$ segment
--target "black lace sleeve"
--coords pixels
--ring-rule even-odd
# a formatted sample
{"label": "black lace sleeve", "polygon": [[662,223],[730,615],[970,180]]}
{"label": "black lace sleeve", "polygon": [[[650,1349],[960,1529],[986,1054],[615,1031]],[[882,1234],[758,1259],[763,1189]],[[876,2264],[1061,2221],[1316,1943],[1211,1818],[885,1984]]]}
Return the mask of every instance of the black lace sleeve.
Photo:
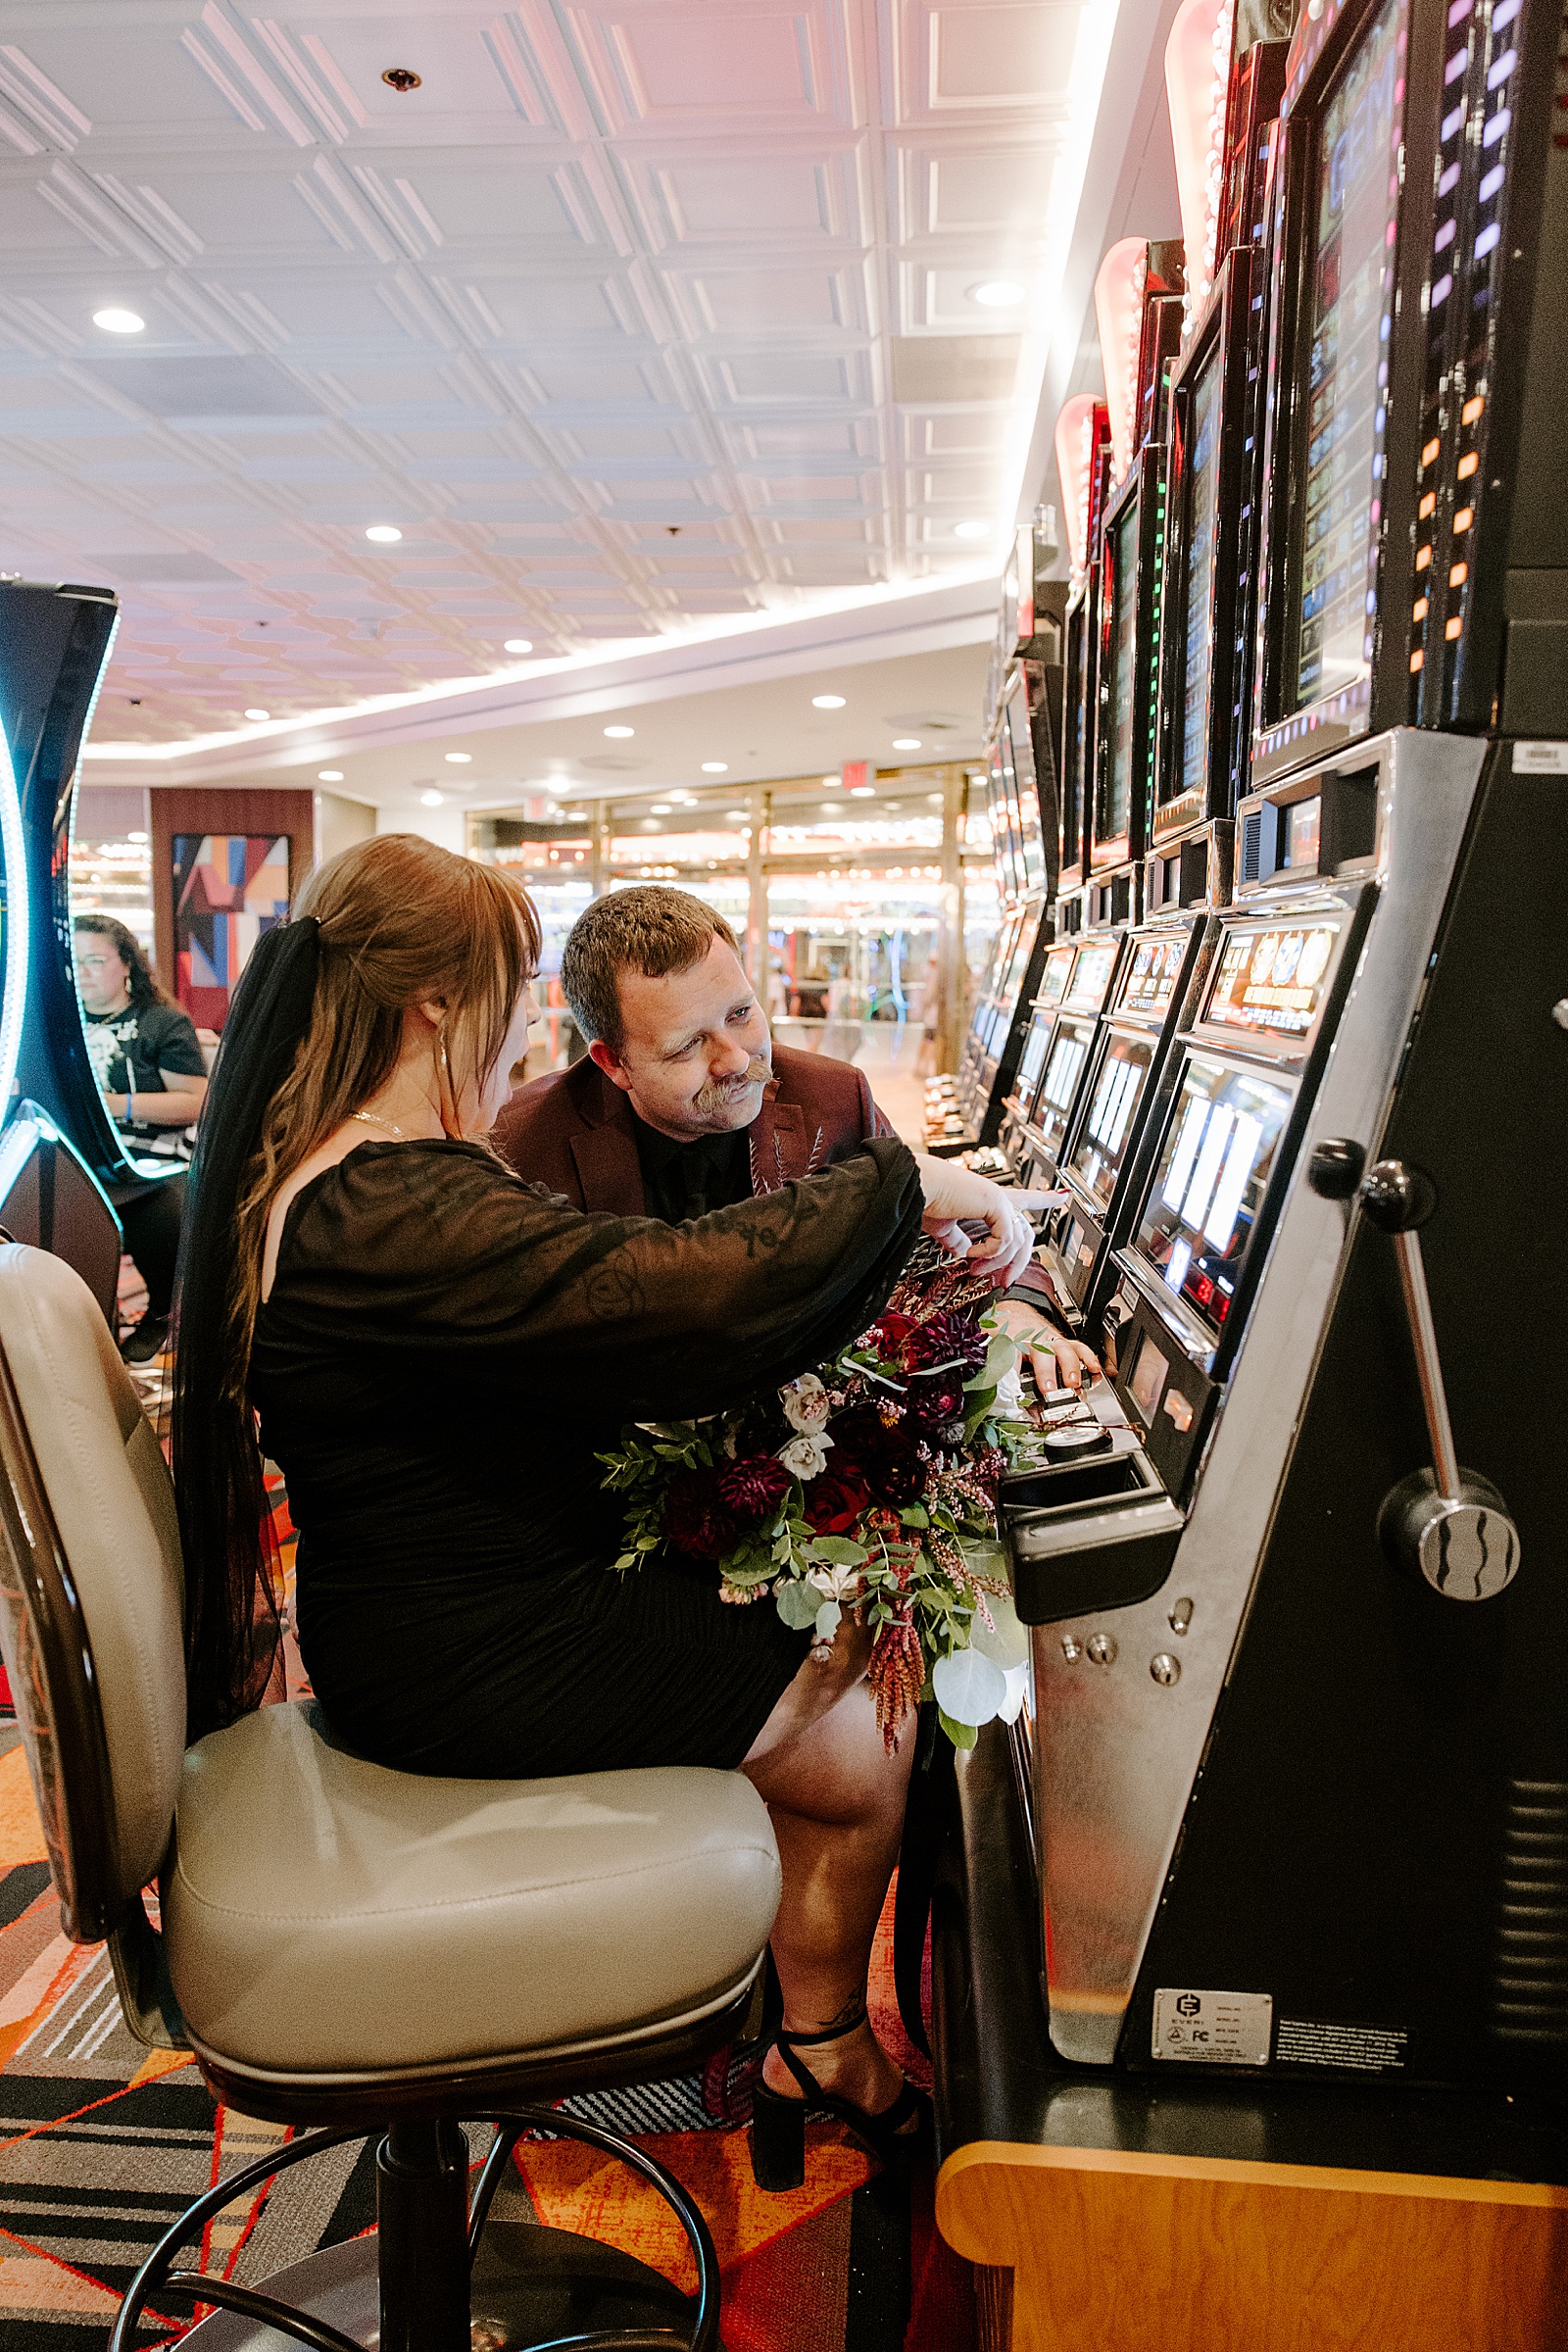
{"label": "black lace sleeve", "polygon": [[477,1146],[368,1144],[304,1191],[288,1216],[268,1327],[338,1344],[351,1332],[375,1348],[406,1352],[438,1377],[442,1358],[456,1373],[481,1371],[520,1402],[596,1419],[682,1417],[721,1408],[743,1391],[786,1379],[832,1353],[874,1319],[918,1235],[923,1197],[913,1160],[902,1142],[876,1138],[831,1169],[682,1226],[582,1212],[517,1178]]}

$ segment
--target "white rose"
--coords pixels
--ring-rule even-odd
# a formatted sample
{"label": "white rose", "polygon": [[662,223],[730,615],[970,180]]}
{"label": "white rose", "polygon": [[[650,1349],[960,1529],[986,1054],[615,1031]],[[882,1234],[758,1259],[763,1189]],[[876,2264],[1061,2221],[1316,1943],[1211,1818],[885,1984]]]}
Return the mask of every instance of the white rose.
{"label": "white rose", "polygon": [[993,1409],[1004,1415],[1014,1415],[1022,1410],[1022,1385],[1021,1376],[1016,1367],[1003,1376],[997,1385]]}
{"label": "white rose", "polygon": [[783,1414],[790,1426],[803,1435],[814,1435],[825,1426],[830,1410],[830,1398],[822,1381],[815,1374],[807,1374],[786,1386],[780,1393]]}
{"label": "white rose", "polygon": [[815,1477],[826,1467],[826,1454],[833,1442],[824,1436],[802,1434],[794,1439],[782,1449],[777,1457],[790,1473],[804,1483]]}

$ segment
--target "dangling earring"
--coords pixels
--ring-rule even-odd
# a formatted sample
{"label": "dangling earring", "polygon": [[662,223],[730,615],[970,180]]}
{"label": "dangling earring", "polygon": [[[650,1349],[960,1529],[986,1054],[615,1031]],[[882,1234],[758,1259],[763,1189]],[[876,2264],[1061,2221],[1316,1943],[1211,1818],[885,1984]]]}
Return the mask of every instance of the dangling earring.
{"label": "dangling earring", "polygon": [[438,1033],[439,1077],[438,1087],[443,1129],[449,1140],[461,1140],[457,1102],[452,1080],[444,1022]]}

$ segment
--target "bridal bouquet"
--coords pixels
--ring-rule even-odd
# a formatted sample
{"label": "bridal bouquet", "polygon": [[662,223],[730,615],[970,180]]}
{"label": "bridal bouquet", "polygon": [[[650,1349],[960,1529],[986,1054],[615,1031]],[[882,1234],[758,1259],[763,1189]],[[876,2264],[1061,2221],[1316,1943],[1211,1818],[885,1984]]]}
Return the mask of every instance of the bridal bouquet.
{"label": "bridal bouquet", "polygon": [[845,1613],[875,1632],[868,1669],[883,1736],[890,1748],[918,1700],[934,1695],[946,1733],[959,1747],[972,1744],[978,1724],[1018,1711],[1024,1689],[1024,1640],[1011,1608],[1004,1552],[995,1541],[997,1482],[1037,1433],[1022,1410],[1014,1346],[986,1312],[987,1287],[956,1262],[922,1248],[878,1321],[835,1360],[709,1420],[631,1425],[603,1461],[606,1488],[626,1494],[625,1539],[615,1569],[625,1573],[662,1547],[717,1564],[722,1600],[745,1605],[770,1597],[787,1626],[813,1632],[815,1654],[825,1656]]}

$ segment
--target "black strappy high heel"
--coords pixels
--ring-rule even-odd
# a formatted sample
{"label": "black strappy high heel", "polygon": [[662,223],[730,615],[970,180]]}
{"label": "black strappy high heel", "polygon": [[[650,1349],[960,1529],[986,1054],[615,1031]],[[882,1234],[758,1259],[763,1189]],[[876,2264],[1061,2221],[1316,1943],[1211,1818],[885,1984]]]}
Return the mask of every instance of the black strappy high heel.
{"label": "black strappy high heel", "polygon": [[751,2151],[755,2184],[764,2191],[783,2191],[803,2186],[805,2171],[805,2128],[808,2112],[826,2115],[844,2124],[870,2154],[887,2169],[897,2166],[912,2153],[923,2133],[903,2129],[913,2119],[922,2119],[929,2103],[924,2093],[907,2082],[890,2107],[875,2115],[820,2085],[794,2052],[842,2038],[866,2021],[864,2002],[848,2022],[818,2033],[791,2033],[779,2027],[773,2043],[804,2095],[798,2099],[781,2094],[760,2080],[755,2088],[751,2132]]}

